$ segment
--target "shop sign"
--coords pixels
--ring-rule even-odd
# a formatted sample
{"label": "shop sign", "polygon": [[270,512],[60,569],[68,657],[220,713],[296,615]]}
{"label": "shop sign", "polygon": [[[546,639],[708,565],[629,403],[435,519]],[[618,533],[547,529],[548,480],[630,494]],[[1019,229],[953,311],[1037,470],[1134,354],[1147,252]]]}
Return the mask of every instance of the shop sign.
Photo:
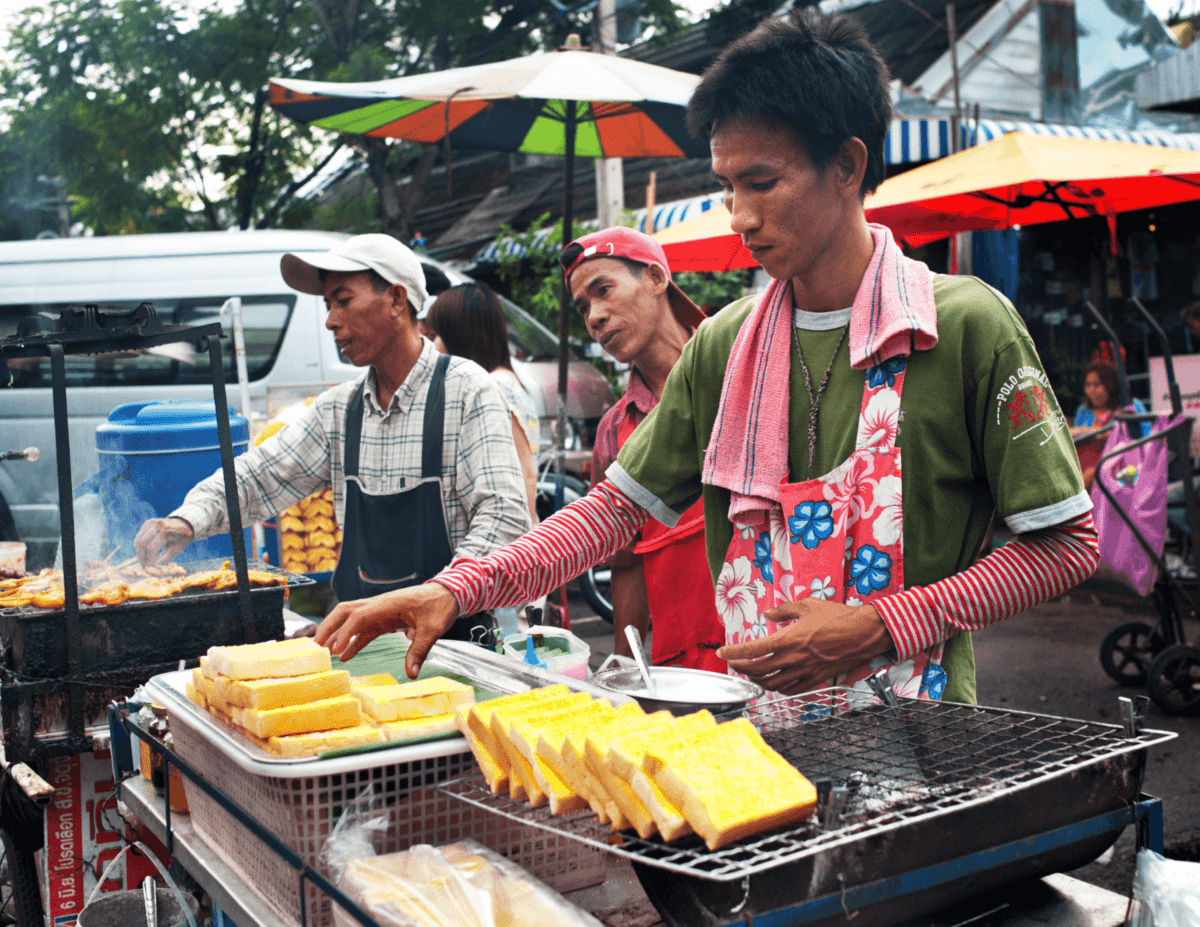
{"label": "shop sign", "polygon": [[[1184,414],[1196,421],[1200,416],[1200,354],[1174,356],[1174,371],[1181,393]],[[1164,360],[1160,357],[1151,357],[1149,361],[1151,389],[1151,403],[1153,411],[1160,414],[1170,414],[1171,404]],[[1192,457],[1200,457],[1200,426],[1193,424],[1190,452]]]}
{"label": "shop sign", "polygon": [[[110,751],[103,749],[88,754],[56,758],[51,761],[47,781],[56,790],[44,813],[45,828],[43,893],[52,927],[71,927],[84,907],[100,876],[122,847],[125,825],[117,811]],[[151,861],[127,853],[101,888],[102,893],[138,887],[145,876],[156,874]]]}

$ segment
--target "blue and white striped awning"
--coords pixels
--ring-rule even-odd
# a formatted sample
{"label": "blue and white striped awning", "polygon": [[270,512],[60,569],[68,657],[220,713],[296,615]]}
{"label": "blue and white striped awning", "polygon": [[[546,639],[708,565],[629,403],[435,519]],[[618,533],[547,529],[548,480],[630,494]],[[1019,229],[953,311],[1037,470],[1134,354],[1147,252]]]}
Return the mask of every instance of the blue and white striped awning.
{"label": "blue and white striped awning", "polygon": [[[1164,130],[1119,130],[1099,127],[1075,126],[1034,122],[982,119],[977,123],[964,120],[960,126],[961,148],[989,142],[1008,132],[1021,131],[1033,135],[1086,138],[1121,141],[1154,146],[1200,150],[1200,133],[1175,133]],[[885,140],[885,164],[901,164],[933,160],[950,155],[950,118],[932,117],[894,119]]]}
{"label": "blue and white striped awning", "polygon": [[[635,228],[652,233],[659,231],[702,213],[721,203],[723,198],[720,192],[664,203],[656,206],[653,211],[653,220],[651,229],[645,229],[646,209],[634,210]],[[512,241],[505,242],[493,241],[480,250],[472,259],[473,264],[495,263],[500,257],[524,253],[524,247]],[[542,241],[557,228],[553,226],[538,231],[534,237],[535,244]],[[598,222],[583,223],[589,231],[598,227]]]}

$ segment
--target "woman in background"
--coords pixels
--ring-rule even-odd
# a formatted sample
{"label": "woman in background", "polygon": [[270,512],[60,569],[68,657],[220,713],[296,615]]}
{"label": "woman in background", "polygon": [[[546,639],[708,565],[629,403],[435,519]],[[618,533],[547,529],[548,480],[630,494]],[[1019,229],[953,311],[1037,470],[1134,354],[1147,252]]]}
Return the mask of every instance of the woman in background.
{"label": "woman in background", "polygon": [[531,514],[536,525],[537,471],[533,459],[539,448],[540,424],[533,401],[513,372],[506,320],[501,302],[495,293],[483,283],[474,282],[452,287],[441,293],[429,309],[424,321],[435,335],[434,342],[439,351],[472,360],[488,371],[509,405],[513,436],[524,474]]}
{"label": "woman in background", "polygon": [[[1111,425],[1114,412],[1119,408],[1120,386],[1118,370],[1113,363],[1103,360],[1095,360],[1086,369],[1084,383],[1085,400],[1077,411],[1071,433],[1075,441],[1086,488],[1090,490],[1094,480],[1095,468],[1102,454]],[[1140,401],[1134,399],[1132,404],[1135,411],[1142,414],[1146,411]],[[1149,434],[1151,425],[1147,422],[1141,424],[1141,437]],[[1136,435],[1137,430],[1135,425],[1129,430]]]}

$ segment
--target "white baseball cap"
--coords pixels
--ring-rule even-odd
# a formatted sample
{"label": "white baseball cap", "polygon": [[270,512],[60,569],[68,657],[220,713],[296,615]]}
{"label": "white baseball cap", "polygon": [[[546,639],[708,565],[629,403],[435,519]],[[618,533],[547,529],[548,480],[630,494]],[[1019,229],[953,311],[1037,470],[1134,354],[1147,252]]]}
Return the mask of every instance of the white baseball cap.
{"label": "white baseball cap", "polygon": [[291,252],[281,257],[281,273],[286,283],[298,291],[320,296],[324,294],[320,271],[335,272],[357,272],[373,270],[390,284],[400,284],[405,288],[409,304],[420,310],[427,298],[425,277],[420,260],[414,252],[396,239],[386,234],[364,234],[349,238],[335,248],[322,254],[300,256]]}

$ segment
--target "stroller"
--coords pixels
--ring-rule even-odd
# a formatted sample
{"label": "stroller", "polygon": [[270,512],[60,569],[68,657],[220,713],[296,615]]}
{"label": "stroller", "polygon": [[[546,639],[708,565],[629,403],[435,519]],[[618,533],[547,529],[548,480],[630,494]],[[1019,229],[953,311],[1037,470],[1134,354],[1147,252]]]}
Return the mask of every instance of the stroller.
{"label": "stroller", "polygon": [[[1159,617],[1153,626],[1138,620],[1115,627],[1103,640],[1100,650],[1101,666],[1111,678],[1123,685],[1146,685],[1150,697],[1165,713],[1175,715],[1200,713],[1200,648],[1187,643],[1183,619],[1200,615],[1197,605],[1197,541],[1200,537],[1200,519],[1189,451],[1192,421],[1182,417],[1181,393],[1175,378],[1173,360],[1165,333],[1138,299],[1131,300],[1161,339],[1173,413],[1176,421],[1168,427],[1123,444],[1099,458],[1096,485],[1157,567],[1157,574],[1151,594]],[[1179,557],[1174,567],[1150,543],[1099,476],[1105,463],[1141,446],[1163,440],[1176,449],[1181,479],[1167,486],[1167,544],[1178,549]],[[1122,386],[1122,405],[1129,400],[1119,340],[1102,315],[1090,303],[1086,304],[1114,343]],[[1118,411],[1113,418],[1131,425],[1158,419],[1158,415]]]}

